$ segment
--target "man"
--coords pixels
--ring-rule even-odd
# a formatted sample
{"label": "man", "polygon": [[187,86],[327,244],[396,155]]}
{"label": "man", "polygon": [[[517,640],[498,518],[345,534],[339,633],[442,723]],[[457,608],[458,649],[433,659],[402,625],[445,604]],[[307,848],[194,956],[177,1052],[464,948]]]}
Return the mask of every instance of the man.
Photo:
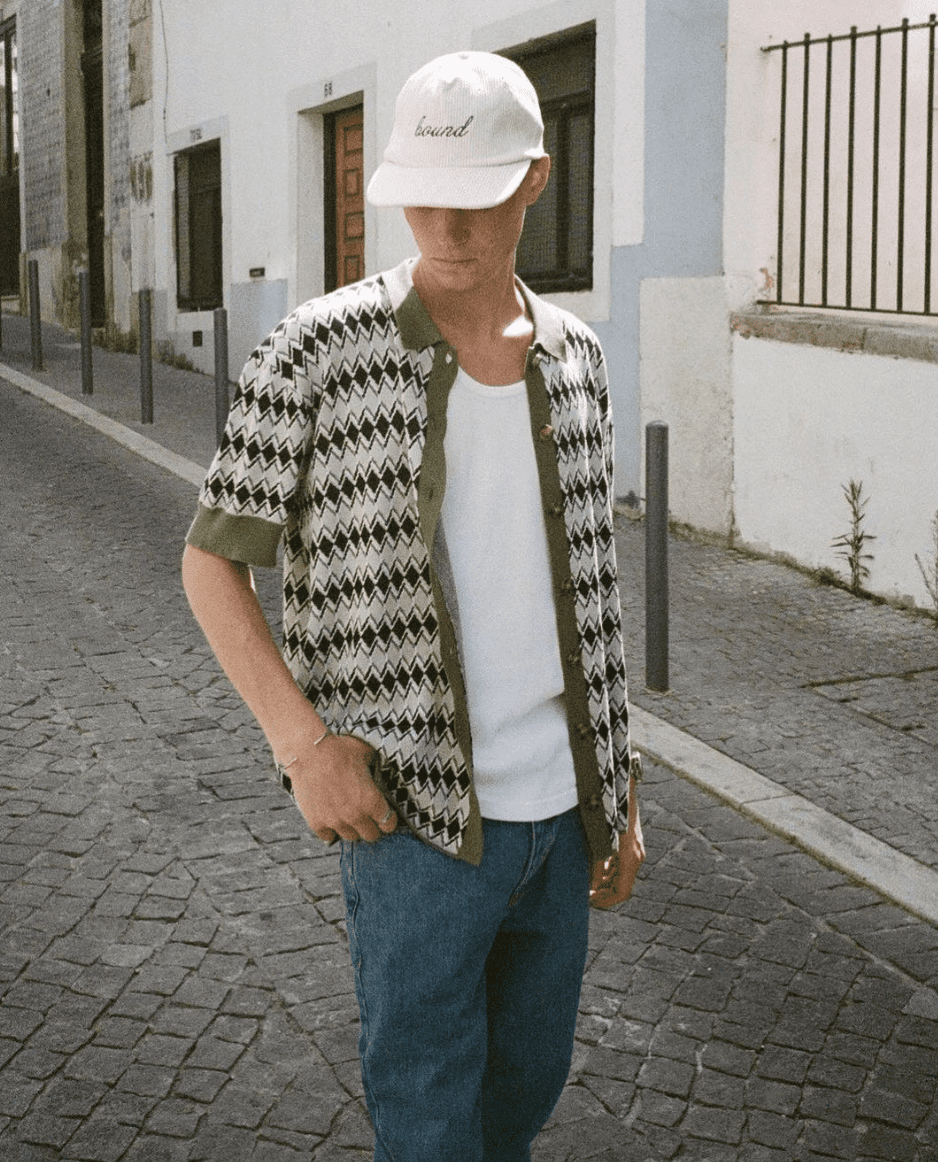
{"label": "man", "polygon": [[[490,53],[458,53],[434,60],[409,79],[398,98],[392,139],[368,190],[372,204],[402,206],[420,252],[417,260],[298,308],[253,355],[242,376],[222,445],[206,479],[184,557],[184,583],[194,611],[222,665],[266,732],[283,781],[312,830],[327,843],[340,839],[349,937],[360,1007],[362,1072],[380,1162],[522,1162],[562,1090],[569,1068],[586,947],[589,903],[608,908],[628,897],[644,854],[629,749],[625,678],[613,542],[611,417],[602,353],[587,327],[528,292],[514,276],[514,257],[527,207],[539,197],[550,176],[537,97],[520,68]],[[284,543],[284,649],[277,650],[254,595],[249,567],[273,564],[281,536]]]}

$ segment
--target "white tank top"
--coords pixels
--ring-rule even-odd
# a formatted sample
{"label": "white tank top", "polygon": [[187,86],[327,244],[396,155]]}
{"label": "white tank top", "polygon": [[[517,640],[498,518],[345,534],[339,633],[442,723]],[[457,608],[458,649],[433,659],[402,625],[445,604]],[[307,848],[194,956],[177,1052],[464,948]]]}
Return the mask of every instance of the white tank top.
{"label": "white tank top", "polygon": [[435,559],[457,635],[466,688],[473,747],[475,787],[483,818],[521,821],[545,819],[577,805],[575,774],[569,742],[550,567],[525,383],[496,387],[479,384],[460,369],[449,397],[445,443],[446,481]]}

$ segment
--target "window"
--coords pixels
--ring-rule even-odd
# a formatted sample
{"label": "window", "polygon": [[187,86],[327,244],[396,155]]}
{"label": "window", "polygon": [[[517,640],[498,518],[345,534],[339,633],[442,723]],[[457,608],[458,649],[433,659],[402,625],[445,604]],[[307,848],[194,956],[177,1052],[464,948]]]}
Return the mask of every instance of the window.
{"label": "window", "polygon": [[537,292],[587,290],[592,289],[595,27],[590,24],[559,37],[502,53],[524,68],[538,95],[545,127],[545,148],[552,158],[551,180],[537,203],[527,211],[525,226],[518,249],[516,266],[519,276]]}
{"label": "window", "polygon": [[938,23],[933,15],[927,23],[900,25],[817,37],[767,46],[777,65],[778,97],[777,241],[774,302],[780,305],[937,316],[938,304],[934,273],[938,266],[938,231],[934,227],[935,88]]}
{"label": "window", "polygon": [[221,172],[220,143],[215,141],[175,154],[175,209],[177,276],[177,304],[179,309],[189,311],[208,310],[223,306]]}

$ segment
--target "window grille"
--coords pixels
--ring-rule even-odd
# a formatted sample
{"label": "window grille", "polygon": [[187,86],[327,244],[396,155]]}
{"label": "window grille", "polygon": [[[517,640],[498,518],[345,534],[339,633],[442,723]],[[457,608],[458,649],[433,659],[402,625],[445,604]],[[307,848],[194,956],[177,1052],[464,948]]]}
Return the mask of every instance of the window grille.
{"label": "window grille", "polygon": [[180,310],[193,311],[208,310],[223,306],[221,170],[220,143],[215,141],[175,154],[175,208],[177,275],[177,303]]}
{"label": "window grille", "polygon": [[503,52],[525,70],[538,95],[545,127],[545,148],[552,158],[551,180],[536,204],[528,209],[516,259],[517,274],[537,292],[583,290],[592,288],[595,28],[590,24],[548,41]]}
{"label": "window grille", "polygon": [[765,47],[779,59],[779,98],[777,229],[774,304],[922,315],[938,314],[934,285],[933,179],[936,17],[912,26],[906,18],[900,26],[817,37]]}

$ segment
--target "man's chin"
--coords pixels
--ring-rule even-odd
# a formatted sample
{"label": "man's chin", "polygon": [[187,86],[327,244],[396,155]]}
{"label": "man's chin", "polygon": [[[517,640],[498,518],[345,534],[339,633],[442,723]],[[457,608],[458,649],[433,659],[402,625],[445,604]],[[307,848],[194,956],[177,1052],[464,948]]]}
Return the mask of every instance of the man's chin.
{"label": "man's chin", "polygon": [[440,285],[453,290],[467,290],[477,285],[480,275],[480,266],[475,260],[449,260],[431,259],[425,263],[426,273]]}

